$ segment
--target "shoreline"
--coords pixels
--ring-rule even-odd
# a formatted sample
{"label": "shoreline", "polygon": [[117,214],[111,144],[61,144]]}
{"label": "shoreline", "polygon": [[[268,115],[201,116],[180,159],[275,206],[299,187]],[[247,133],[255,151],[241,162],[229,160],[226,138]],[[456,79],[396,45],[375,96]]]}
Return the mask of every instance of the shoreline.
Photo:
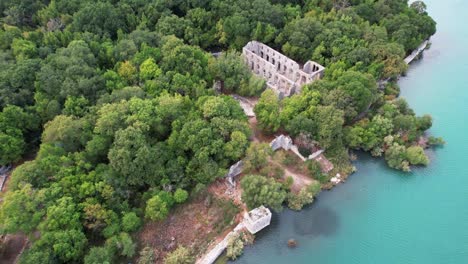
{"label": "shoreline", "polygon": [[[222,241],[217,243],[211,244],[211,249],[206,251],[197,258],[196,263],[199,264],[210,264],[215,263],[222,258],[225,254],[225,249],[215,258],[208,261],[206,257],[212,253],[212,251],[219,247],[220,243],[223,243],[229,236],[232,232],[236,232],[236,228],[243,223],[239,223],[235,228],[229,231],[228,235],[221,237],[217,237],[212,241]],[[430,38],[421,43],[411,54],[404,58],[404,62],[409,66],[416,60],[420,59],[424,51],[429,48],[430,42]],[[330,180],[328,183],[324,184],[322,190],[326,190],[329,191],[339,184],[345,182],[350,175],[354,173],[354,171],[350,173],[343,175],[339,174],[340,176],[340,181],[336,182],[336,183]],[[389,80],[383,80],[377,83],[386,82]]]}

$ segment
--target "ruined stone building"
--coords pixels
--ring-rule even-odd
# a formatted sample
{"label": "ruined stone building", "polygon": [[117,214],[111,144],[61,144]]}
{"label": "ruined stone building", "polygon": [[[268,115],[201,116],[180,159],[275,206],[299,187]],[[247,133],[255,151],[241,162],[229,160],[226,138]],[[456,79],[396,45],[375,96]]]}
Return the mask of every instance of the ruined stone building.
{"label": "ruined stone building", "polygon": [[267,80],[267,86],[275,91],[281,98],[287,96],[300,92],[302,86],[319,79],[323,76],[324,71],[324,67],[317,63],[312,61],[307,61],[303,67],[293,60],[264,44],[256,41],[250,41],[243,49],[243,55],[250,69],[256,74]]}

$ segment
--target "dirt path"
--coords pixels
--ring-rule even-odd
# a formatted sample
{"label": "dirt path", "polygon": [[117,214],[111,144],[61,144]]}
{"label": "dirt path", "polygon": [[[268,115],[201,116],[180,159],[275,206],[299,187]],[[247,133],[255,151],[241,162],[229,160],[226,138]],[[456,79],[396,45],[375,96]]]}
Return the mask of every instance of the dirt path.
{"label": "dirt path", "polygon": [[299,174],[292,171],[287,168],[284,168],[285,176],[285,177],[290,176],[294,179],[294,182],[292,186],[292,190],[295,192],[299,192],[304,186],[307,186],[313,183],[313,180],[309,177],[303,174]]}

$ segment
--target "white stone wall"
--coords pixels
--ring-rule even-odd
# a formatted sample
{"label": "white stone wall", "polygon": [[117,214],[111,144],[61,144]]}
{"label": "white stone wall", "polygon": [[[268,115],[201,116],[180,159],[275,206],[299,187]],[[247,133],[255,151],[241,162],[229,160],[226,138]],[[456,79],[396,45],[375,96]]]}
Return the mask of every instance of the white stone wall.
{"label": "white stone wall", "polygon": [[267,226],[270,225],[271,219],[271,211],[267,208],[263,206],[254,209],[244,215],[244,222],[243,220],[244,225],[250,233],[254,234],[258,232]]}
{"label": "white stone wall", "polygon": [[288,96],[300,92],[302,86],[321,78],[325,68],[316,62],[311,61],[307,61],[302,68],[298,63],[277,51],[262,43],[255,41],[250,41],[243,49],[243,54],[247,64],[251,71],[267,80],[267,86],[277,92],[281,96],[279,97]]}

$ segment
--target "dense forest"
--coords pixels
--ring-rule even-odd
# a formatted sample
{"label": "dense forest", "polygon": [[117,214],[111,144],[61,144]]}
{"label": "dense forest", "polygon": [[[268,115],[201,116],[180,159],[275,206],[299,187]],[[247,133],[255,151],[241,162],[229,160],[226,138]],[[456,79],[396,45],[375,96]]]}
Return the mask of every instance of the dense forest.
{"label": "dense forest", "polygon": [[[349,160],[348,149],[361,149],[385,158],[391,167],[408,171],[412,165],[426,165],[429,161],[420,145],[415,144],[432,123],[431,116],[417,117],[405,101],[397,98],[399,90],[394,81],[408,69],[402,58],[435,32],[435,23],[426,12],[424,2],[417,1],[408,6],[407,0],[187,0],[1,0],[0,8],[0,166],[30,159],[14,170],[0,209],[0,228],[2,233],[23,232],[31,236],[32,246],[21,256],[21,263],[111,263],[136,257],[136,243],[130,234],[139,229],[143,221],[157,221],[165,218],[176,203],[184,203],[192,189],[208,184],[226,173],[229,166],[245,156],[251,132],[244,112],[233,98],[218,94],[213,88],[214,81],[222,81],[224,91],[261,97],[255,109],[260,128],[267,134],[282,130],[294,137],[304,135],[315,140],[333,161]],[[259,40],[300,62],[314,60],[327,67],[324,79],[306,86],[302,93],[280,101],[271,90],[264,91],[264,81],[250,73],[238,52],[251,39]],[[226,51],[217,60],[210,52]],[[440,139],[430,138],[429,144],[440,143]],[[262,180],[251,177],[250,181],[261,184]],[[390,81],[379,87],[378,80]]]}

